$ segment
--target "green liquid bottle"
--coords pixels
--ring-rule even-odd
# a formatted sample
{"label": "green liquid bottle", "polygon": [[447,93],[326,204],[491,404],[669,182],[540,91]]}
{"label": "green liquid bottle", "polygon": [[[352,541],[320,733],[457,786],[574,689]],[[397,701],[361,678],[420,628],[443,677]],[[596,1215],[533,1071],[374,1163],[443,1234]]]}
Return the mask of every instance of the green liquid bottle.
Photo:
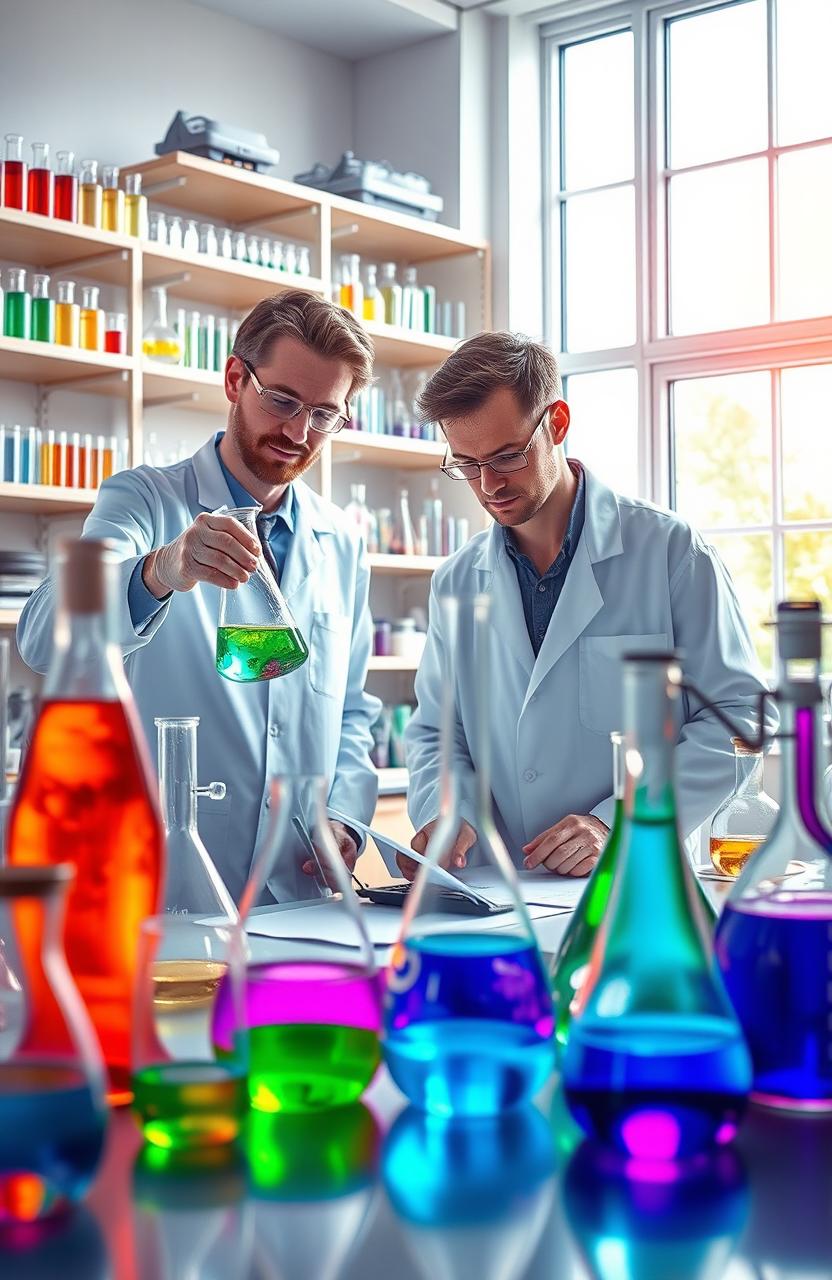
{"label": "green liquid bottle", "polygon": [[308,658],[308,649],[299,631],[291,626],[234,625],[218,627],[216,664],[219,674],[232,681],[244,683],[275,678],[289,673],[300,667]]}
{"label": "green liquid bottle", "polygon": [[5,336],[15,338],[28,339],[31,335],[31,298],[25,287],[26,279],[26,270],[18,268],[8,268],[7,273],[7,281],[4,302],[4,316],[3,331]]}
{"label": "green liquid bottle", "polygon": [[612,824],[607,841],[564,937],[552,967],[552,990],[555,1007],[555,1035],[557,1052],[561,1054],[566,1045],[577,996],[587,974],[591,950],[598,927],[606,911],[620,849],[624,818],[624,755],[623,734],[614,731],[610,736],[613,749],[613,769],[615,806]]}
{"label": "green liquid bottle", "polygon": [[33,296],[31,310],[31,336],[33,340],[51,343],[55,341],[55,318],[54,303],[49,296],[49,276],[44,274],[36,274],[33,280]]}

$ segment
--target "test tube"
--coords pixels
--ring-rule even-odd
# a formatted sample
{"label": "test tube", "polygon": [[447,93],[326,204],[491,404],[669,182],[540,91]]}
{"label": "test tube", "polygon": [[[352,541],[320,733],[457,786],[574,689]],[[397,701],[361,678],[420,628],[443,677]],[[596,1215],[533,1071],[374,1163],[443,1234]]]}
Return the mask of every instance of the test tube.
{"label": "test tube", "polygon": [[53,193],[53,177],[49,162],[49,144],[37,142],[32,144],[32,162],[28,175],[28,211],[49,217],[53,215],[54,200]]}
{"label": "test tube", "polygon": [[101,229],[102,221],[102,189],[98,179],[98,160],[81,160],[81,166],[79,196],[79,220],[82,224]]}
{"label": "test tube", "polygon": [[214,368],[221,373],[224,369],[229,350],[229,323],[227,317],[217,317],[215,325],[215,345]]}
{"label": "test tube", "polygon": [[77,220],[78,186],[78,180],[75,171],[75,159],[74,152],[70,150],[61,150],[56,153],[57,169],[54,181],[54,216],[59,219],[73,222]]}
{"label": "test tube", "polygon": [[27,339],[31,337],[31,297],[26,288],[26,270],[19,268],[8,268],[6,275],[6,288],[4,298],[4,312],[3,331],[5,336],[14,338]]}
{"label": "test tube", "polygon": [[103,177],[102,208],[102,225],[103,229],[119,233],[124,232],[125,218],[125,194],[119,186],[119,168],[115,166],[104,166],[102,173]]}
{"label": "test tube", "polygon": [[103,351],[104,343],[104,319],[103,312],[98,308],[99,290],[98,286],[82,286],[81,293],[80,326],[80,345],[83,349],[95,351]]}
{"label": "test tube", "polygon": [[74,300],[75,281],[59,281],[57,285],[57,301],[55,309],[55,341],[57,345],[74,346],[79,346],[80,328],[80,308]]}
{"label": "test tube", "polygon": [[125,176],[125,188],[124,230],[134,237],[147,238],[148,234],[148,213],[147,198],[141,191],[142,176],[138,173],[132,173]]}
{"label": "test tube", "polygon": [[67,481],[68,441],[67,432],[63,430],[58,433],[57,440],[53,447],[53,468],[52,483],[57,486],[66,487]]}
{"label": "test tube", "polygon": [[86,433],[83,438],[83,447],[82,454],[83,462],[82,466],[84,479],[81,483],[82,487],[94,489],[98,487],[97,461],[91,433]]}
{"label": "test tube", "polygon": [[31,311],[31,336],[35,341],[54,342],[55,327],[54,304],[49,295],[49,285],[50,277],[46,274],[36,274],[33,278],[33,295]]}
{"label": "test tube", "polygon": [[107,312],[105,318],[104,341],[104,351],[115,354],[126,354],[126,317],[124,313],[116,312]]}
{"label": "test tube", "polygon": [[50,485],[53,483],[54,457],[55,444],[54,439],[54,430],[48,429],[41,439],[40,460],[40,484]]}
{"label": "test tube", "polygon": [[5,134],[5,157],[2,174],[2,203],[5,208],[26,210],[26,165],[23,159],[23,136],[15,134]]}

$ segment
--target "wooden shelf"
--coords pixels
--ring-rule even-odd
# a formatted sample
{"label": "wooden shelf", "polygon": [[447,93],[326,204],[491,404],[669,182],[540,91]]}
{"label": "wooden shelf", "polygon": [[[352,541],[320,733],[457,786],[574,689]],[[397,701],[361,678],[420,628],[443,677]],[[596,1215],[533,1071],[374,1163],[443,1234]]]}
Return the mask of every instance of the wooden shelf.
{"label": "wooden shelf", "polygon": [[82,276],[107,284],[125,285],[128,281],[131,255],[140,245],[135,238],[12,209],[0,209],[0,244],[3,258],[39,270],[47,270],[52,274]]}
{"label": "wooden shelf", "polygon": [[206,412],[227,413],[228,402],[225,396],[223,374],[187,368],[176,365],[168,365],[145,358],[143,362],[143,391],[145,408],[176,403],[175,407]]}
{"label": "wooden shelf", "polygon": [[26,512],[32,514],[52,514],[86,512],[93,506],[97,496],[97,490],[35,484],[17,484],[9,482],[0,482],[0,511]]}
{"label": "wooden shelf", "polygon": [[337,252],[366,254],[375,260],[387,259],[415,263],[485,251],[487,242],[468,237],[456,229],[408,215],[396,213],[340,197],[319,193],[330,204],[333,232],[339,232],[336,242]]}
{"label": "wooden shelf", "polygon": [[22,610],[18,609],[0,608],[0,629],[13,629],[17,626]]}
{"label": "wooden shelf", "polygon": [[73,384],[83,382],[83,391],[104,395],[127,396],[129,391],[129,375],[133,369],[133,362],[130,357],[61,346],[24,339],[0,337],[0,378],[73,389]]}
{"label": "wooden shelf", "polygon": [[148,288],[155,283],[162,283],[180,273],[186,273],[190,279],[170,285],[169,295],[204,303],[209,307],[237,311],[248,311],[263,298],[290,289],[298,288],[320,295],[325,291],[319,279],[269,270],[223,258],[175,250],[149,241],[143,248],[144,287]]}
{"label": "wooden shelf", "polygon": [[373,340],[377,360],[383,363],[414,367],[429,367],[441,364],[457,347],[460,340],[439,335],[422,333],[376,322],[362,321],[364,327]]}
{"label": "wooden shelf", "polygon": [[371,434],[347,429],[332,438],[331,444],[333,464],[350,464],[360,462],[365,465],[380,466],[412,470],[435,470],[445,453],[445,444],[392,436]]}
{"label": "wooden shelf", "polygon": [[390,656],[384,656],[372,655],[369,659],[368,670],[373,671],[396,672],[408,672],[417,670],[419,665],[419,659]]}
{"label": "wooden shelf", "polygon": [[418,574],[430,574],[444,562],[444,557],[430,556],[413,556],[373,553],[368,555],[368,562],[373,571],[399,575]]}

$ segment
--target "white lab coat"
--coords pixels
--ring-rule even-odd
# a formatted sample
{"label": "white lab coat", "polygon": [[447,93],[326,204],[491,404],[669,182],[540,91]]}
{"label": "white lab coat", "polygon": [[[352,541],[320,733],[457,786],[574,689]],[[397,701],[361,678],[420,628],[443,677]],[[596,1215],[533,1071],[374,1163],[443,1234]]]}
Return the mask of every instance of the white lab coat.
{"label": "white lab coat", "polygon": [[[584,527],[545,638],[536,659],[529,639],[516,574],[499,525],[477,535],[435,573],[432,584],[428,641],[416,680],[417,709],[406,730],[410,818],[417,829],[438,815],[440,705],[445,645],[438,596],[491,594],[491,698],[487,710],[492,759],[491,788],[498,828],[518,865],[523,845],[568,814],[594,814],[610,825],[614,808],[610,732],[621,728],[621,656],[629,650],[679,648],[687,675],[742,726],[754,725],[763,677],[729,577],[716,552],[676,514],[614,493],[587,470]],[[716,718],[685,695],[678,703],[677,792],[681,833],[690,838],[734,789],[735,765],[729,734]],[[477,760],[473,622],[469,612],[460,618],[458,657],[454,662],[457,769],[463,815],[475,826],[474,780]]]}
{"label": "white lab coat", "polygon": [[[140,633],[134,628],[128,606],[128,587],[134,567],[150,550],[173,540],[202,512],[233,503],[217,458],[213,436],[193,457],[168,468],[141,466],[106,480],[84,528],[84,536],[113,539],[119,559],[115,625],[128,676],[154,760],[156,755],[155,716],[199,716],[198,759],[200,782],[220,780],[228,786],[225,801],[199,798],[198,828],[235,901],[243,888],[253,853],[268,826],[268,781],[275,774],[322,774],[330,783],[330,805],[369,823],[375,807],[378,780],[369,759],[370,730],[381,704],[363,690],[373,634],[368,602],[369,572],[361,543],[343,513],[299,481],[294,482],[294,529],[280,587],[309,648],[309,660],[297,671],[277,680],[239,686],[218,676],[215,665],[219,589],[206,583],[169,598]],[[55,599],[53,580],[44,581],[26,605],[16,633],[21,654],[32,669],[44,673],[51,655]],[[269,886],[279,901],[310,895],[310,880],[294,866],[279,867]]]}

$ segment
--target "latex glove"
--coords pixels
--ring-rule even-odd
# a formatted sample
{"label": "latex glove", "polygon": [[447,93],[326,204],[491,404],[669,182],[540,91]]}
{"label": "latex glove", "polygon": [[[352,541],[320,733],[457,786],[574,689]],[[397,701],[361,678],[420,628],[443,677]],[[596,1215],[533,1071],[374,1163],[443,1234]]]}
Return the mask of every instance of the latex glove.
{"label": "latex glove", "polygon": [[[477,835],[474,829],[467,821],[463,820],[455,841],[449,853],[443,861],[445,868],[463,869],[467,864],[467,853],[477,841]],[[434,819],[423,826],[411,839],[411,847],[418,853],[425,854],[434,829],[438,826],[439,819]],[[406,879],[413,881],[420,864],[404,855],[397,854],[397,865]]]}
{"label": "latex glove", "polygon": [[562,875],[581,876],[588,875],[595,865],[606,841],[610,829],[599,819],[590,815],[569,815],[545,831],[523,847],[525,869],[550,871]]}
{"label": "latex glove", "polygon": [[211,513],[200,513],[186,530],[171,542],[151,552],[143,563],[142,578],[149,591],[159,600],[174,591],[189,592],[199,581],[225,588],[235,588],[249,579],[256,568],[261,549],[260,544],[235,517]]}

